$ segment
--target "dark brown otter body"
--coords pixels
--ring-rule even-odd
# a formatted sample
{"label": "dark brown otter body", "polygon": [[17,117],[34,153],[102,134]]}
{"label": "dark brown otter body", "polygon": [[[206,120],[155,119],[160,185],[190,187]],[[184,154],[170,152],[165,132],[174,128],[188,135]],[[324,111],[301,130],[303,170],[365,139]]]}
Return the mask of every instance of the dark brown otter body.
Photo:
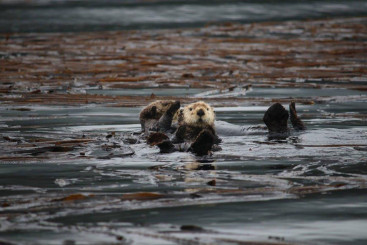
{"label": "dark brown otter body", "polygon": [[[208,125],[204,127],[192,126],[186,125],[183,125],[179,126],[175,133],[175,138],[174,136],[173,142],[177,143],[188,142],[192,142],[197,138],[201,131],[206,130],[212,134],[216,136],[216,132],[215,132],[214,128],[209,125]],[[219,139],[217,136],[218,140],[216,141],[219,141]]]}

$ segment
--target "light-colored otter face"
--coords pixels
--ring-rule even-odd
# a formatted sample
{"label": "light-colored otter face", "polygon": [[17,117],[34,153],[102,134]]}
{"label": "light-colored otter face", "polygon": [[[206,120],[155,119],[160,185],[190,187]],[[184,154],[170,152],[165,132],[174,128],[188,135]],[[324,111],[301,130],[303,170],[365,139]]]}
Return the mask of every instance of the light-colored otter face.
{"label": "light-colored otter face", "polygon": [[199,101],[185,106],[182,112],[182,120],[184,124],[192,126],[197,126],[201,127],[209,125],[210,126],[214,127],[215,114],[213,108],[209,105],[203,101]]}

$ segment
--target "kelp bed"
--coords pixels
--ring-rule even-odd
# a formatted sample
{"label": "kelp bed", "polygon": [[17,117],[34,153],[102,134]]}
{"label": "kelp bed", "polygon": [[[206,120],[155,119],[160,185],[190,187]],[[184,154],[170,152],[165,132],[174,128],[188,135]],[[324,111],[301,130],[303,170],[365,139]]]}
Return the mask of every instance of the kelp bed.
{"label": "kelp bed", "polygon": [[[269,23],[209,25],[203,28],[136,31],[48,34],[1,34],[0,39],[0,102],[1,160],[0,173],[0,236],[3,243],[48,244],[122,244],[139,243],[154,244],[366,244],[366,221],[367,139],[366,127],[367,77],[367,17]],[[206,157],[197,157],[188,153],[159,154],[156,148],[147,146],[137,135],[140,128],[138,116],[141,107],[156,99],[176,99],[184,103],[204,99],[216,108],[217,120],[250,127],[260,125],[263,112],[274,102],[288,103],[296,100],[298,110],[308,128],[305,132],[292,132],[291,136],[282,141],[269,140],[264,132],[235,137],[223,136],[222,150]]]}
{"label": "kelp bed", "polygon": [[[170,30],[78,33],[62,34],[1,34],[1,102],[6,103],[29,104],[56,104],[69,105],[95,103],[104,104],[113,103],[119,106],[142,106],[155,98],[154,93],[143,96],[137,102],[135,96],[120,96],[92,95],[87,93],[88,89],[96,89],[184,88],[223,89],[249,84],[256,88],[262,87],[309,88],[345,88],[366,91],[366,37],[367,33],[366,18],[349,18],[314,21],[275,23],[262,23],[242,25],[229,23],[219,26],[207,26],[206,28]],[[245,101],[251,103],[267,103],[270,99],[256,98],[236,98],[240,102]],[[190,100],[190,98],[177,96],[176,99]],[[223,102],[231,102],[232,98],[225,98]]]}

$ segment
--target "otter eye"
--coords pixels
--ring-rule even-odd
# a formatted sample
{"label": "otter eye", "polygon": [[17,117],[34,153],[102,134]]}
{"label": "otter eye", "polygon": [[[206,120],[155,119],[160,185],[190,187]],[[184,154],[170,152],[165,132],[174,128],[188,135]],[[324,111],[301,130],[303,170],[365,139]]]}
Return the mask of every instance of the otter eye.
{"label": "otter eye", "polygon": [[209,108],[205,108],[207,109],[208,112],[209,110]]}
{"label": "otter eye", "polygon": [[192,111],[192,108],[189,108],[190,111]]}

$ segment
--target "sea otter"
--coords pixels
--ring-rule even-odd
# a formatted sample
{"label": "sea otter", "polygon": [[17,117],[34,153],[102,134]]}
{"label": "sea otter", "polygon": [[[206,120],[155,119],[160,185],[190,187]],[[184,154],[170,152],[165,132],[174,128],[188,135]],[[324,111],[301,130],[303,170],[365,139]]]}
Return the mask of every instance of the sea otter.
{"label": "sea otter", "polygon": [[199,101],[185,106],[183,110],[181,110],[178,116],[178,124],[179,126],[175,134],[174,142],[181,143],[185,141],[192,141],[199,135],[202,130],[207,130],[214,135],[216,135],[214,127],[215,115],[213,108],[208,104],[202,101]]}
{"label": "sea otter", "polygon": [[139,117],[142,130],[146,135],[150,131],[161,131],[166,132],[171,130],[172,125],[172,121],[174,116],[180,107],[180,102],[172,100],[158,100],[151,103],[142,110]]}
{"label": "sea otter", "polygon": [[191,143],[191,144],[188,150],[193,152],[199,155],[204,155],[208,153],[212,149],[214,144],[219,144],[221,141],[217,135],[215,129],[214,125],[215,119],[215,114],[213,108],[208,104],[202,101],[197,102],[193,103],[186,106],[180,112],[178,116],[178,124],[179,126],[176,131],[174,137],[172,141],[174,143],[182,143],[187,142]]}
{"label": "sea otter", "polygon": [[[199,155],[206,155],[209,151],[213,149],[214,144],[218,144],[220,140],[216,133],[214,128],[215,114],[213,108],[203,101],[199,101],[186,106],[177,113],[178,127],[174,133],[172,139],[162,132],[167,132],[167,128],[160,129],[161,133],[151,133],[146,142],[152,145],[157,145],[162,153],[177,151],[189,151]],[[154,124],[160,126],[160,125],[156,123]],[[216,150],[219,147],[215,147]]]}
{"label": "sea otter", "polygon": [[[178,110],[179,105],[179,101],[157,101],[150,104],[144,109],[140,115],[142,128],[145,131],[149,130],[161,132],[159,133],[151,133],[147,139],[147,143],[151,145],[157,145],[162,153],[166,153],[176,151],[190,151],[198,155],[206,155],[212,150],[218,149],[217,144],[221,141],[214,126],[215,116],[213,108],[205,102],[201,101],[190,104],[184,107],[184,109]],[[264,115],[263,120],[268,130],[270,138],[280,139],[289,136],[288,120],[289,116],[288,111],[278,102],[268,108]],[[220,123],[218,132],[227,135],[247,135],[248,128],[242,127],[227,123]],[[293,128],[297,130],[304,130],[305,126],[297,114],[294,101],[289,104],[290,114],[290,118]],[[177,115],[178,127],[172,127],[172,120]],[[172,139],[167,135],[175,129]]]}

